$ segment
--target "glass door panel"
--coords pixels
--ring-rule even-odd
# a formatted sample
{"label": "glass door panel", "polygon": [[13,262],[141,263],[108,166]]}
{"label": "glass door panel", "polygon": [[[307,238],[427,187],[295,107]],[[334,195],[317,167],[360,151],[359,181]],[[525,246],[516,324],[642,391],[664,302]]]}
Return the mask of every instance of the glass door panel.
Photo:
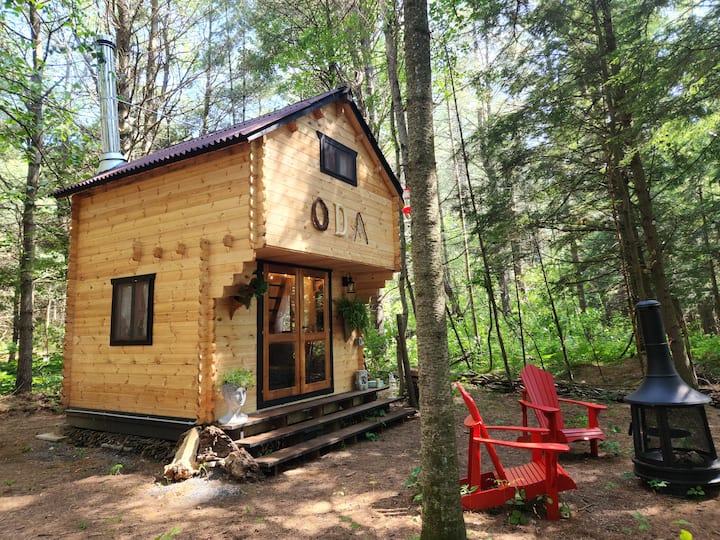
{"label": "glass door panel", "polygon": [[295,269],[272,266],[267,268],[265,279],[268,283],[268,289],[264,298],[263,316],[264,338],[263,357],[264,369],[263,394],[266,399],[276,399],[296,394],[299,383],[298,370],[296,310],[297,306],[296,275]]}
{"label": "glass door panel", "polygon": [[296,386],[296,364],[295,343],[281,343],[270,343],[268,349],[268,379],[268,388],[271,392]]}
{"label": "glass door panel", "polygon": [[326,364],[326,359],[327,355],[324,341],[305,341],[305,384],[308,385],[321,382],[326,381],[328,376]]}
{"label": "glass door panel", "polygon": [[264,367],[263,398],[269,400],[301,395],[330,387],[331,380],[330,373],[329,330],[327,326],[329,311],[326,298],[329,276],[328,272],[277,265],[268,265],[265,269],[265,278],[268,283],[268,290],[265,295],[263,305],[263,363]]}
{"label": "glass door panel", "polygon": [[305,270],[303,274],[303,331],[300,337],[304,354],[304,392],[330,387],[330,376],[329,333],[326,328],[326,322],[328,318],[328,309],[326,297],[328,274],[324,272]]}

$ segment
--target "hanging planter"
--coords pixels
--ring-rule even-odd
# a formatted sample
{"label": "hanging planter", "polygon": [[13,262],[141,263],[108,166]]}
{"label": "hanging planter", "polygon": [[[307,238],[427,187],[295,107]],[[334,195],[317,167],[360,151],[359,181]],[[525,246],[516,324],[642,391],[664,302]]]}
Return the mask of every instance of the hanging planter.
{"label": "hanging planter", "polygon": [[259,298],[263,296],[268,289],[268,285],[261,273],[259,275],[257,270],[254,276],[249,283],[240,285],[237,290],[235,295],[232,296],[230,300],[230,319],[232,319],[235,311],[241,306],[244,306],[247,310],[249,308],[253,297]]}
{"label": "hanging planter", "polygon": [[349,298],[344,296],[334,301],[338,313],[343,322],[344,328],[344,336],[346,341],[350,339],[354,331],[356,334],[356,342],[355,344],[359,346],[363,344],[363,340],[362,336],[370,323],[369,311],[366,303],[356,298]]}

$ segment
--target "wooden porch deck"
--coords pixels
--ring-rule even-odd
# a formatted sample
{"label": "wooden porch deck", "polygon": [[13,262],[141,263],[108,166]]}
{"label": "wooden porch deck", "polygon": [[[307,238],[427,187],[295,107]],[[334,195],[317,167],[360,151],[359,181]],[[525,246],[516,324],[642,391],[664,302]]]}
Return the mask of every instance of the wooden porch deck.
{"label": "wooden porch deck", "polygon": [[358,436],[377,431],[391,424],[402,421],[415,415],[417,410],[400,405],[401,398],[393,397],[388,398],[378,397],[379,393],[388,389],[372,389],[343,393],[305,402],[291,404],[251,414],[247,422],[236,428],[222,426],[225,431],[238,445],[250,452],[263,470],[277,473],[280,467],[303,457],[320,455],[321,451],[343,442],[354,442]]}

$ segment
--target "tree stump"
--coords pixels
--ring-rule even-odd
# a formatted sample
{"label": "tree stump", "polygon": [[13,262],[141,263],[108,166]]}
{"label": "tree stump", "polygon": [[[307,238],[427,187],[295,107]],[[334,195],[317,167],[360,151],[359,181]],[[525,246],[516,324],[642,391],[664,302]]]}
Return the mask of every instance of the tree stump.
{"label": "tree stump", "polygon": [[200,441],[198,428],[192,428],[184,434],[181,442],[176,451],[173,461],[168,465],[164,467],[164,477],[170,480],[185,480],[199,473],[197,458],[197,453]]}
{"label": "tree stump", "polygon": [[230,453],[224,460],[224,467],[227,474],[237,480],[254,480],[260,477],[260,470],[259,466],[253,457],[244,449],[239,449]]}

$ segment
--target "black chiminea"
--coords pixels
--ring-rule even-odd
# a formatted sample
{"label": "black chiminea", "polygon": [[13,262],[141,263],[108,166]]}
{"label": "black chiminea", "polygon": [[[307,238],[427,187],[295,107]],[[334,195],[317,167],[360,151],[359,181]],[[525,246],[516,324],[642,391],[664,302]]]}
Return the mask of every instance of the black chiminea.
{"label": "black chiminea", "polygon": [[691,388],[677,373],[671,357],[660,312],[660,303],[654,300],[646,300],[638,303],[636,307],[647,357],[647,375],[639,388],[631,394],[625,397],[625,401],[631,404],[632,432],[635,452],[633,458],[635,474],[646,482],[654,480],[665,481],[672,492],[686,493],[689,488],[701,486],[709,487],[720,485],[720,464],[709,428],[704,405],[711,401],[709,397]]}

